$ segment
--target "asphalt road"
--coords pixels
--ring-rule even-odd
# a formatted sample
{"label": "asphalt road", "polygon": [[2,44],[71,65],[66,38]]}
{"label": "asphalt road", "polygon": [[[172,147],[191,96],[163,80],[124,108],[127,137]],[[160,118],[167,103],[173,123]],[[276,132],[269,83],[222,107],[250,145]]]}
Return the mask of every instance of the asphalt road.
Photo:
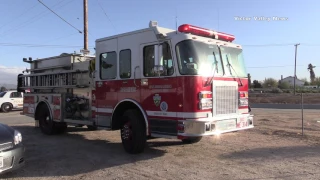
{"label": "asphalt road", "polygon": [[[250,104],[251,108],[266,108],[270,109],[268,108],[277,109],[301,109],[301,105],[299,104],[264,104],[260,103],[262,104]],[[302,106],[304,107],[302,108],[307,109],[320,109],[320,105],[318,104],[306,104]]]}
{"label": "asphalt road", "polygon": [[34,123],[34,120],[31,118],[27,116],[24,116],[20,115],[20,112],[22,111],[11,111],[13,112],[5,113],[0,112],[0,123],[3,123],[9,125],[16,125],[23,124]]}

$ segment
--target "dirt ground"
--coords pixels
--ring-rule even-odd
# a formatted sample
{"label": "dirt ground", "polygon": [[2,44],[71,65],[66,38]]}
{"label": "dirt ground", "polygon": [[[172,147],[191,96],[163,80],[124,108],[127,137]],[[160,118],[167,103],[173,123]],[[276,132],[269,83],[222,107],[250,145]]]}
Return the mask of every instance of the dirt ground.
{"label": "dirt ground", "polygon": [[[278,93],[280,94],[272,93],[265,93],[261,94],[255,93],[253,93],[249,95],[249,102],[252,103],[270,103],[293,104],[300,104],[301,102],[301,94],[296,93],[298,94],[295,95],[290,93]],[[320,93],[308,93],[310,94],[305,93],[304,95],[303,93],[303,103],[306,104],[320,104]]]}
{"label": "dirt ground", "polygon": [[149,140],[148,146],[143,154],[135,155],[126,154],[122,147],[118,131],[111,132],[102,130],[96,131],[87,131],[81,128],[70,128],[67,134],[56,136],[43,136],[38,129],[34,128],[32,123],[12,125],[22,132],[26,149],[26,166],[18,171],[0,176],[0,178],[33,180],[42,179],[46,180],[53,179],[120,179],[136,179],[140,180],[147,179],[228,179],[288,179],[292,180],[299,179],[320,179],[320,123],[316,122],[320,119],[318,111],[314,110],[305,110],[304,122],[305,126],[305,137],[301,137],[301,121],[300,110],[253,109],[255,128],[250,130],[234,132],[214,137],[207,137],[197,144],[189,145],[182,145],[178,140],[158,139]]}

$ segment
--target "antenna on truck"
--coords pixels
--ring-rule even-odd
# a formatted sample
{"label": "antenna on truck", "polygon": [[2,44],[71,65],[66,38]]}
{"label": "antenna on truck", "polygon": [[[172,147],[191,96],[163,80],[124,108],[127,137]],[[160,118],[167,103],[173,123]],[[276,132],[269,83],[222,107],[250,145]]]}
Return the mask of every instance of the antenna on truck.
{"label": "antenna on truck", "polygon": [[178,28],[177,19],[177,15],[175,19],[176,20],[176,24],[175,22],[176,28],[176,35],[178,32]]}
{"label": "antenna on truck", "polygon": [[175,21],[176,31],[176,35],[178,32],[178,28],[177,17],[178,19],[177,10],[177,6],[176,8],[176,12]]}

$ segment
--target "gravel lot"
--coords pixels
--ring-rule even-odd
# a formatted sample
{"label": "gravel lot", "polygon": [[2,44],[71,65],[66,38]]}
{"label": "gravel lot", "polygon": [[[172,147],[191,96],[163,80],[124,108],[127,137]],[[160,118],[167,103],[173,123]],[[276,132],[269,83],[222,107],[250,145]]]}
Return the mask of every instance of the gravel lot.
{"label": "gravel lot", "polygon": [[53,179],[137,179],[246,179],[320,179],[320,123],[316,123],[320,118],[318,110],[305,110],[305,138],[301,137],[300,131],[301,121],[300,110],[252,109],[255,116],[255,128],[250,130],[225,134],[215,137],[207,137],[197,144],[189,145],[182,145],[178,140],[158,139],[149,140],[145,153],[138,155],[130,155],[125,153],[120,140],[119,131],[108,132],[103,130],[95,131],[88,131],[84,128],[70,128],[66,134],[57,136],[46,136],[40,133],[39,129],[35,128],[32,120],[24,116],[20,116],[18,111],[0,115],[0,121],[14,127],[22,132],[26,149],[26,166],[18,171],[0,176],[1,179],[20,179],[33,180],[42,179],[46,180]]}

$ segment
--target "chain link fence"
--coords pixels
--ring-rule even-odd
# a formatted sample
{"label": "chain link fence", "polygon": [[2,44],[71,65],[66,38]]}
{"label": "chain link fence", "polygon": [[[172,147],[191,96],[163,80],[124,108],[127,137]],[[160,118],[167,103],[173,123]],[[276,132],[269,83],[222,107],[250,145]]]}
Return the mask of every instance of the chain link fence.
{"label": "chain link fence", "polygon": [[279,93],[249,92],[249,104],[252,109],[251,113],[255,115],[255,121],[256,127],[264,133],[281,135],[296,136],[300,137],[302,136],[307,137],[320,142],[320,93],[312,92],[306,93],[297,90],[296,94],[283,92]]}

